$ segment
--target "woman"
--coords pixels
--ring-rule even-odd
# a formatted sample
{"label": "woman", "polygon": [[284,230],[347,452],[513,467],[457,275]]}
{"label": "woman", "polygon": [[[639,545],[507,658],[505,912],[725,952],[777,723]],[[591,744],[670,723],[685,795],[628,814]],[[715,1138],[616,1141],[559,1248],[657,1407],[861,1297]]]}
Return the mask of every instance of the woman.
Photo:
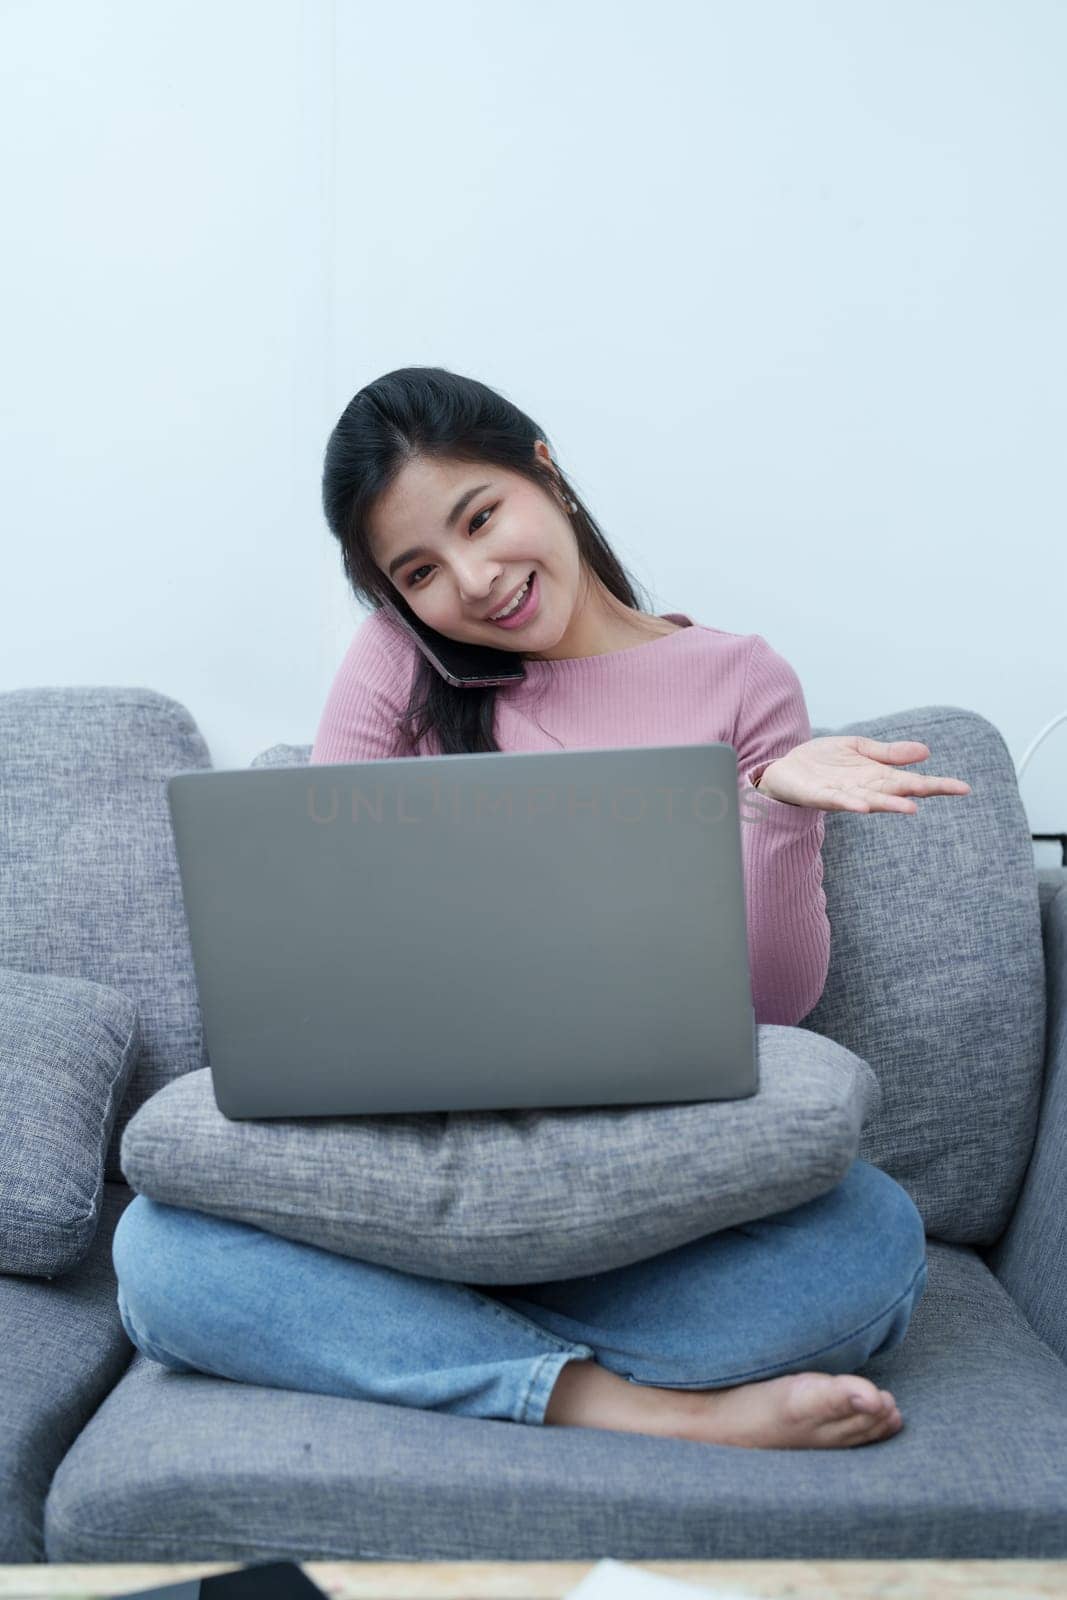
{"label": "woman", "polygon": [[[553,458],[541,429],[510,401],[478,382],[432,367],[390,372],[353,397],[326,448],[322,503],[353,593],[372,607],[335,677],[312,751],[312,764],[412,755],[725,740],[738,752],[750,966],[756,1021],[795,1024],[813,1008],[825,981],[830,946],[820,856],[825,810],[916,812],[917,797],[968,794],[964,781],[896,770],[930,755],[926,745],[851,737],[812,738],[797,675],[763,638],[702,627],[683,613],[652,616]],[[927,1279],[923,1222],[908,1194],[881,1170],[859,1159],[833,1191],[785,1213],[719,1232],[628,1267],[567,1281],[492,1288],[414,1276],[137,1195],[120,1219],[113,1247],[123,1325],[140,1350],[176,1370],[493,1419],[635,1431],[755,1448],[850,1448],[888,1438],[904,1425],[892,1395],[852,1370],[901,1343]],[[452,640],[513,653],[526,666],[523,682],[482,689],[455,688],[428,662],[385,604]]]}

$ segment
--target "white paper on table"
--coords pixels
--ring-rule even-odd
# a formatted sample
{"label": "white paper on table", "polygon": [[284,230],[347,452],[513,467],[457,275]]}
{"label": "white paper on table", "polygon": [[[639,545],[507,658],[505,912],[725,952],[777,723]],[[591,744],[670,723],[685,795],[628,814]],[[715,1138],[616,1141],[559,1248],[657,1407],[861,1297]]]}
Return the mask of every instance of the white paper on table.
{"label": "white paper on table", "polygon": [[610,1557],[597,1562],[581,1581],[565,1595],[564,1600],[691,1600],[695,1597],[706,1597],[710,1600],[754,1600],[752,1594],[718,1586],[712,1588],[687,1582],[626,1564]]}

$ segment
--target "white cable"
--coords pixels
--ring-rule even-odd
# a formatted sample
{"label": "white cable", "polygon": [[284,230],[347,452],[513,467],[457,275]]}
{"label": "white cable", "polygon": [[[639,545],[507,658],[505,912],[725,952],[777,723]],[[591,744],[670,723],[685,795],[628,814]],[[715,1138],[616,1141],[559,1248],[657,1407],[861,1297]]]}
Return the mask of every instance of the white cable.
{"label": "white cable", "polygon": [[1067,719],[1067,710],[1064,710],[1052,719],[1037,735],[1025,753],[1016,770],[1017,780],[1021,779],[1024,770],[1030,759],[1044,739],[1057,725]]}

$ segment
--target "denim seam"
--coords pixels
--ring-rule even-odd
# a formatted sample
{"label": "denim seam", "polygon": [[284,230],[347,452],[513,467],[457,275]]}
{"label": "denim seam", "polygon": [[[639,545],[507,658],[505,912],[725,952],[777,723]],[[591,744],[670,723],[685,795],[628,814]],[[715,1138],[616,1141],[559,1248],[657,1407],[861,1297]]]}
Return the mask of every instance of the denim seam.
{"label": "denim seam", "polygon": [[493,1309],[497,1314],[515,1323],[527,1333],[532,1333],[551,1346],[555,1353],[572,1352],[578,1349],[587,1350],[588,1346],[575,1344],[566,1340],[521,1314],[489,1297],[479,1294],[478,1298]]}
{"label": "denim seam", "polygon": [[[817,1359],[840,1347],[890,1315],[912,1294],[920,1276],[928,1270],[925,1256],[905,1291],[886,1309],[833,1343],[804,1355],[790,1358],[790,1365],[798,1361],[806,1363]],[[714,1387],[729,1387],[748,1381],[760,1381],[761,1374],[775,1373],[779,1363],[715,1379]],[[698,1389],[711,1387],[708,1379],[693,1381],[672,1381],[668,1383],[661,1383],[645,1378],[639,1378],[629,1375],[628,1381],[645,1386],[684,1389]]]}
{"label": "denim seam", "polygon": [[531,1369],[529,1381],[518,1408],[519,1415],[516,1420],[522,1423],[543,1423],[545,1412],[559,1374],[570,1359],[595,1359],[595,1353],[588,1346],[578,1346],[571,1355],[565,1352],[549,1353],[536,1359]]}
{"label": "denim seam", "polygon": [[488,1296],[483,1295],[469,1285],[464,1285],[468,1290],[500,1316],[516,1324],[526,1333],[532,1333],[554,1349],[535,1359],[529,1369],[529,1380],[519,1402],[516,1420],[522,1423],[543,1422],[543,1416],[559,1373],[570,1359],[596,1360],[596,1351],[587,1344],[568,1342],[509,1307]]}
{"label": "denim seam", "polygon": [[193,1366],[198,1371],[210,1376],[220,1377],[221,1375],[202,1367],[164,1346],[158,1341],[147,1335],[132,1316],[128,1303],[125,1303],[125,1320],[136,1337],[131,1340],[139,1350],[150,1359],[161,1365],[170,1367],[171,1362],[176,1362],[185,1367]]}

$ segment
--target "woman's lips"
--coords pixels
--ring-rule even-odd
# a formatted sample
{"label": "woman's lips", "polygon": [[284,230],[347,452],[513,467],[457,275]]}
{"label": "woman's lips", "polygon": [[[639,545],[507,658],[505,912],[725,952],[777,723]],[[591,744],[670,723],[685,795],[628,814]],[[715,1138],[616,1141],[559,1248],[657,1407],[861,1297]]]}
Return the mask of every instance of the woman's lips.
{"label": "woman's lips", "polygon": [[539,605],[539,584],[535,570],[530,575],[528,582],[529,587],[523,601],[515,612],[501,620],[492,618],[486,619],[503,628],[513,628],[523,626],[536,612]]}

